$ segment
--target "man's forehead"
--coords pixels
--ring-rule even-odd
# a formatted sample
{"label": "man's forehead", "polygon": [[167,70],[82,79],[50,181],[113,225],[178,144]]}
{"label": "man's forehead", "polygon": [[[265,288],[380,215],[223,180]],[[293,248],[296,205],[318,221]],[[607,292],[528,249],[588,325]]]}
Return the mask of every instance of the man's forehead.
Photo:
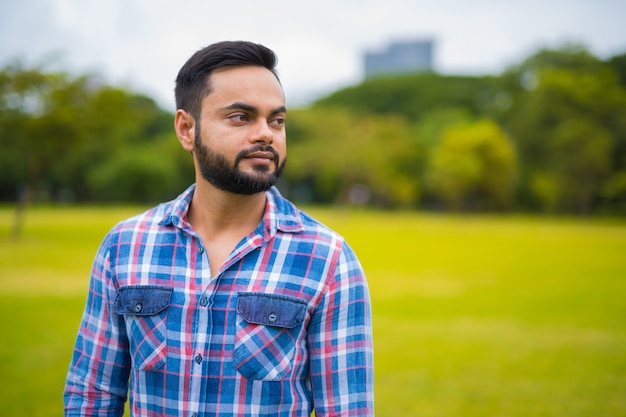
{"label": "man's forehead", "polygon": [[283,89],[275,75],[269,70],[263,67],[255,66],[247,66],[243,67],[231,67],[223,68],[213,72],[209,78],[209,91],[208,95],[204,97],[203,101],[220,102],[219,107],[229,106],[235,103],[244,103],[250,106],[260,107],[258,106],[277,108],[285,105],[285,99]]}
{"label": "man's forehead", "polygon": [[210,85],[227,83],[231,81],[236,80],[238,84],[250,83],[254,85],[260,82],[265,82],[269,84],[274,85],[282,89],[280,82],[275,74],[267,68],[260,66],[233,66],[216,69],[209,76],[208,81]]}

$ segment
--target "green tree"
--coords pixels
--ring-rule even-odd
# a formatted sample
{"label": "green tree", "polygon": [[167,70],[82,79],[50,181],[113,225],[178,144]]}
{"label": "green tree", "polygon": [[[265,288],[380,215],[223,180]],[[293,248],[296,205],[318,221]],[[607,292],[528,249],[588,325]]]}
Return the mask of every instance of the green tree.
{"label": "green tree", "polygon": [[[151,166],[143,157],[134,172],[136,177],[152,178],[156,184],[167,185],[163,177],[178,179],[185,177],[178,162],[171,164],[161,164],[157,152],[162,147],[157,140],[168,132],[175,144],[172,128],[173,115],[159,108],[151,98],[106,85],[93,76],[74,77],[62,72],[50,73],[39,67],[25,68],[18,63],[9,65],[0,71],[0,181],[0,199],[18,202],[12,235],[19,238],[27,206],[45,189],[51,198],[93,199],[95,190],[100,201],[119,195],[119,184],[110,183],[108,188],[89,188],[95,184],[104,184],[104,180],[88,183],[89,178],[99,177],[90,171],[99,171],[102,179],[106,169],[116,165],[111,161],[129,151],[138,150],[152,156],[152,163],[158,167]],[[117,163],[127,169],[130,163]],[[170,171],[165,175],[165,167]]]}
{"label": "green tree", "polygon": [[408,123],[401,117],[380,116],[357,114],[340,108],[316,108],[290,112],[288,124],[288,148],[289,160],[285,179],[292,187],[308,187],[310,192],[317,201],[346,203],[367,201],[384,206],[412,205],[419,199],[419,188],[415,172],[414,161],[419,150],[412,138]]}
{"label": "green tree", "polygon": [[19,238],[26,208],[34,198],[39,185],[62,155],[68,153],[84,139],[83,130],[83,120],[80,116],[80,109],[84,107],[87,101],[87,79],[83,77],[72,79],[64,73],[45,73],[39,69],[24,69],[20,64],[13,64],[0,71],[0,146],[2,150],[2,176],[6,175],[9,180],[21,185],[12,236]]}
{"label": "green tree", "polygon": [[504,89],[511,97],[511,106],[496,116],[508,132],[515,138],[523,168],[520,195],[531,207],[547,211],[557,211],[589,213],[596,210],[601,201],[606,182],[610,180],[612,173],[625,167],[626,141],[626,92],[619,82],[614,70],[588,53],[584,48],[571,46],[555,51],[541,51],[503,76]]}
{"label": "green tree", "polygon": [[626,53],[617,55],[610,58],[607,62],[610,66],[618,75],[621,84],[626,87]]}
{"label": "green tree", "polygon": [[434,189],[427,186],[428,180],[428,169],[430,157],[433,155],[435,149],[439,144],[443,135],[446,130],[455,126],[465,126],[471,123],[475,119],[465,108],[440,108],[427,113],[416,123],[412,123],[412,136],[417,143],[420,150],[415,156],[412,164],[415,168],[419,184],[421,184],[420,204],[426,208],[436,208],[440,207],[441,200]]}
{"label": "green tree", "polygon": [[398,76],[368,79],[359,85],[342,89],[316,102],[314,106],[329,107],[344,107],[360,113],[371,114],[401,115],[411,122],[419,121],[426,115],[438,110],[450,108],[462,109],[473,116],[482,115],[497,95],[497,83],[495,77],[450,76],[429,73]]}
{"label": "green tree", "polygon": [[455,210],[482,209],[498,209],[509,208],[513,205],[514,189],[517,172],[517,161],[515,151],[510,140],[500,127],[490,120],[482,120],[462,125],[458,125],[445,130],[440,143],[433,150],[427,169],[428,186],[431,192],[440,198],[447,208]]}
{"label": "green tree", "polygon": [[95,201],[106,202],[122,202],[151,203],[172,199],[185,188],[193,182],[193,166],[191,156],[185,153],[174,136],[170,135],[165,135],[154,142],[126,147],[117,155],[108,159],[90,171],[86,181],[93,193]]}
{"label": "green tree", "polygon": [[[115,187],[93,189],[88,181],[93,170],[103,170],[102,165],[110,166],[115,163],[113,160],[140,149],[147,151],[152,147],[159,148],[158,142],[165,136],[169,135],[170,140],[177,143],[173,130],[173,115],[159,108],[153,100],[145,96],[107,85],[102,85],[93,91],[81,113],[85,126],[85,138],[78,147],[74,147],[71,152],[65,154],[59,164],[55,165],[51,174],[55,182],[53,186],[58,189],[68,189],[77,200],[87,201],[91,200],[106,201],[118,193]],[[179,172],[172,172],[171,176],[178,176]],[[160,159],[156,158],[154,164]]]}

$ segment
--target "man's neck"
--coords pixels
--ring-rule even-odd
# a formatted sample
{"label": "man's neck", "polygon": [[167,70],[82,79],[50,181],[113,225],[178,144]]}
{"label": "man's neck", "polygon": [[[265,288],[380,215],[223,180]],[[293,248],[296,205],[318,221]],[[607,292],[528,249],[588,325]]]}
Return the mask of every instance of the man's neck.
{"label": "man's neck", "polygon": [[188,219],[191,225],[202,235],[218,236],[224,233],[227,234],[231,232],[240,234],[244,231],[248,233],[254,230],[262,219],[265,209],[266,197],[264,192],[251,195],[238,195],[220,190],[203,181],[197,183],[188,214]]}

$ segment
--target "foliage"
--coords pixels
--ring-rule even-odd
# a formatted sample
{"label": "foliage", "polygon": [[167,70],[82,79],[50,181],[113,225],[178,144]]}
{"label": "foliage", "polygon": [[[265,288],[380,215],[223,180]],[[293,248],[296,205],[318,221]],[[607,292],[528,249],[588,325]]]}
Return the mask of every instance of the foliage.
{"label": "foliage", "polygon": [[[427,74],[367,80],[360,85],[341,90],[319,101],[316,106],[338,105],[359,113],[392,114],[403,116],[416,125],[417,141],[431,149],[426,160],[419,161],[426,167],[414,180],[428,185],[422,194],[423,207],[438,207],[436,200],[443,197],[449,207],[476,208],[513,207],[531,211],[580,213],[609,212],[626,214],[626,191],[624,177],[626,162],[626,89],[624,83],[624,55],[618,56],[604,62],[590,54],[585,48],[575,45],[567,45],[557,50],[542,50],[497,77],[456,77]],[[461,190],[470,187],[478,170],[474,153],[462,151],[453,159],[441,144],[447,127],[452,127],[461,119],[449,119],[449,126],[441,123],[441,116],[455,111],[470,120],[492,120],[505,132],[513,146],[514,155],[509,172],[518,171],[518,182],[503,181],[516,191],[509,203],[494,204],[495,200],[487,194],[472,199],[472,204],[461,204]],[[499,179],[500,173],[490,168],[484,175]],[[435,126],[435,130],[423,134],[425,126]],[[428,178],[424,177],[425,170],[429,171]]]}
{"label": "foliage", "polygon": [[0,73],[0,145],[3,150],[0,159],[2,170],[2,186],[11,186],[16,181],[22,182],[27,189],[25,194],[29,193],[50,170],[60,156],[80,147],[85,138],[82,134],[84,120],[80,115],[80,109],[85,107],[88,97],[86,93],[87,78],[69,79],[65,74],[45,74],[37,70],[27,70],[17,66],[11,66]]}
{"label": "foliage", "polygon": [[524,165],[524,172],[521,184],[521,199],[532,208],[538,208],[545,211],[593,212],[599,206],[626,200],[624,190],[615,189],[608,200],[602,191],[613,175],[626,167],[626,89],[621,85],[613,69],[590,55],[583,49],[571,47],[558,51],[543,51],[533,56],[503,76],[504,84],[503,91],[513,97],[511,108],[494,115],[515,140],[520,159]]}
{"label": "foliage", "polygon": [[[172,149],[174,145],[178,147],[178,142],[168,135],[158,143],[147,145],[134,145],[121,154],[107,160],[90,171],[87,181],[89,188],[94,194],[94,201],[132,202],[146,203],[169,200],[175,197],[182,189],[190,184],[182,179],[183,171],[176,166],[177,159],[173,157],[179,149]],[[186,161],[191,164],[190,160]]]}
{"label": "foliage", "polygon": [[411,205],[417,201],[419,191],[416,182],[412,180],[412,165],[420,148],[412,141],[408,125],[405,120],[399,117],[369,115],[365,117],[337,108],[315,108],[310,110],[290,112],[288,129],[289,145],[289,168],[286,175],[287,180],[302,187],[308,186],[318,201],[363,204],[369,201],[382,206],[394,206]]}
{"label": "foliage", "polygon": [[[0,199],[13,200],[23,189],[22,196],[27,200],[36,196],[51,199],[92,200],[94,196],[86,181],[91,171],[101,169],[100,164],[112,164],[111,159],[131,151],[131,147],[140,144],[149,144],[166,132],[171,134],[172,116],[162,110],[151,99],[100,83],[97,78],[85,76],[74,78],[64,73],[48,73],[42,68],[27,69],[18,64],[12,64],[0,71],[0,145],[3,151],[0,158]],[[98,198],[102,200],[113,196],[118,190],[113,187],[99,190]]]}
{"label": "foliage", "polygon": [[512,204],[512,200],[517,166],[516,155],[510,140],[498,125],[488,119],[448,128],[443,134],[442,141],[433,151],[428,164],[429,187],[435,195],[444,201],[447,207],[456,210],[507,208]]}
{"label": "foliage", "polygon": [[608,60],[608,64],[611,66],[618,76],[621,84],[626,87],[626,53],[613,57]]}
{"label": "foliage", "polygon": [[436,110],[448,108],[461,108],[473,115],[478,115],[483,112],[497,93],[495,79],[491,77],[446,76],[430,73],[419,73],[417,74],[375,78],[369,79],[357,86],[345,88],[317,101],[314,106],[325,107],[344,107],[349,108],[359,113],[404,115],[409,121],[417,121],[425,115]]}
{"label": "foliage", "polygon": [[[335,92],[303,109],[290,109],[287,127],[289,162],[279,188],[296,202],[372,205],[392,208],[409,207],[430,209],[499,210],[592,214],[599,213],[626,214],[626,54],[602,61],[578,45],[566,45],[556,50],[541,50],[501,74],[490,76],[455,76],[430,73],[374,78]],[[173,196],[194,180],[191,158],[177,145],[172,126],[173,115],[159,108],[151,98],[105,84],[95,76],[74,76],[13,64],[0,71],[0,201],[41,201],[154,202]]]}

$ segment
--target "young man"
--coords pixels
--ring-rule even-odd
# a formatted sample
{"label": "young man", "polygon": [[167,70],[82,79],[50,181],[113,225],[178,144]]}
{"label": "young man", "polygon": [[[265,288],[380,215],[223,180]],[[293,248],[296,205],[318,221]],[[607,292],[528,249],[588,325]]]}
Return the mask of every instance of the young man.
{"label": "young man", "polygon": [[356,257],[343,238],[299,210],[280,195],[274,185],[286,161],[285,98],[275,70],[275,55],[270,49],[248,42],[221,42],[198,51],[184,65],[177,76],[175,129],[182,147],[193,154],[197,182],[175,199],[115,226],[105,238],[95,258],[85,310],[76,341],[65,390],[65,416],[121,416],[128,392],[132,416],[309,416],[314,409],[316,416],[373,416],[373,361],[370,300],[364,273]]}

